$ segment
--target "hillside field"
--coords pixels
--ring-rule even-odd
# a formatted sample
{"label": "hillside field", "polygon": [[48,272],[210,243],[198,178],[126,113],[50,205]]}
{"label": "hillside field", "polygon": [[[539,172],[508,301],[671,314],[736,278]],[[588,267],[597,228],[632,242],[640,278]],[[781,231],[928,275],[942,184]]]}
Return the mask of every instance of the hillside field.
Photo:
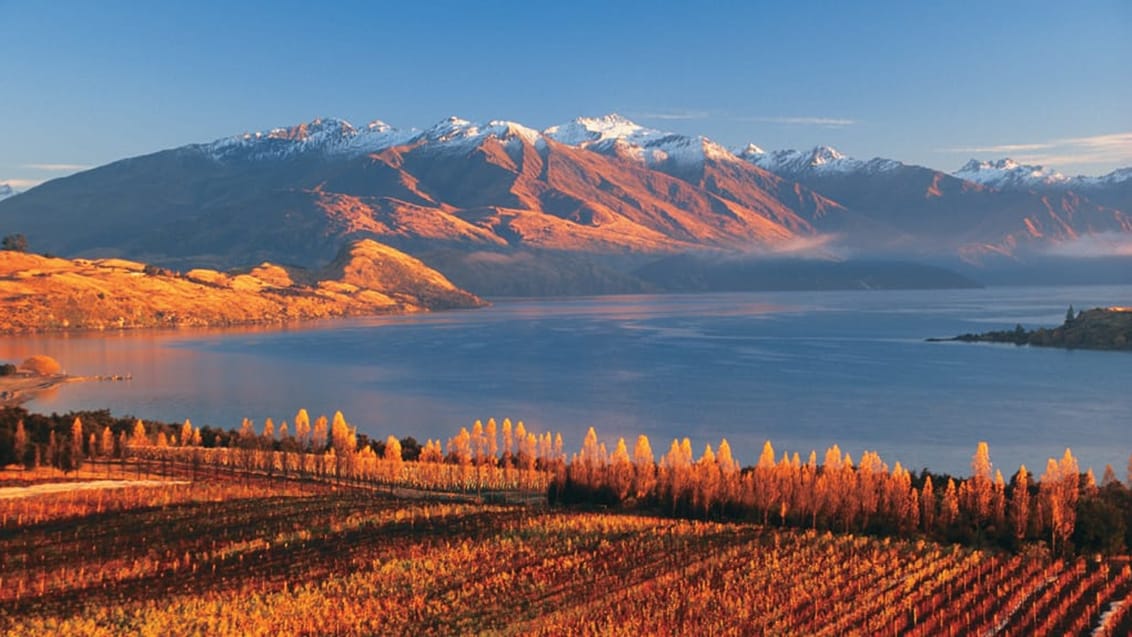
{"label": "hillside field", "polygon": [[890,540],[753,524],[682,520],[631,514],[487,503],[481,498],[447,499],[425,493],[393,498],[384,488],[292,480],[277,476],[171,470],[158,477],[148,466],[87,465],[76,479],[165,480],[163,484],[18,495],[19,488],[61,480],[13,470],[2,472],[8,497],[0,498],[0,629],[6,635],[113,634],[498,634],[549,635],[576,634],[796,634],[819,635],[874,634],[1128,634],[1131,630],[1132,572],[1126,558],[1052,559],[1044,553],[1009,555],[917,540]]}

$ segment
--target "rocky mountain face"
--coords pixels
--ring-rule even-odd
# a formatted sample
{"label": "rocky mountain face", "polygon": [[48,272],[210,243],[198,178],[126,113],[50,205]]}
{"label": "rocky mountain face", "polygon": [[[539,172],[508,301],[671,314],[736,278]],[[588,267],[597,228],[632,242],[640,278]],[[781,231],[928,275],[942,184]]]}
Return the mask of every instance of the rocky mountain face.
{"label": "rocky mountain face", "polygon": [[241,267],[265,261],[314,268],[334,258],[345,244],[364,238],[417,257],[462,286],[484,294],[565,294],[643,291],[665,285],[633,274],[652,261],[683,253],[735,253],[767,258],[804,257],[836,261],[848,254],[898,258],[962,259],[978,263],[992,257],[1014,259],[1086,237],[1132,234],[1128,180],[1114,179],[1052,190],[991,184],[885,159],[855,160],[825,146],[809,151],[764,151],[753,145],[733,152],[706,138],[664,133],[612,115],[575,120],[540,132],[508,120],[479,124],[452,117],[426,130],[400,130],[378,121],[363,127],[328,119],[130,158],[50,182],[0,202],[0,234],[23,233],[32,250],[88,258],[123,257],[180,269]]}

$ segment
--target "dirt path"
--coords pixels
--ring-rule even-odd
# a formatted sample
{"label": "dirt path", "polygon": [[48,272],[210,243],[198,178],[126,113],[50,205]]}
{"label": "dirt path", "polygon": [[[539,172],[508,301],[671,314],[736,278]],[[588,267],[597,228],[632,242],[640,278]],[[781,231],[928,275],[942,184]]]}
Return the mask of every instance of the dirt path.
{"label": "dirt path", "polygon": [[0,487],[0,500],[13,499],[43,495],[85,490],[114,489],[133,487],[156,487],[180,484],[189,484],[189,481],[149,480],[94,480],[96,481],[76,482],[48,483],[22,487]]}

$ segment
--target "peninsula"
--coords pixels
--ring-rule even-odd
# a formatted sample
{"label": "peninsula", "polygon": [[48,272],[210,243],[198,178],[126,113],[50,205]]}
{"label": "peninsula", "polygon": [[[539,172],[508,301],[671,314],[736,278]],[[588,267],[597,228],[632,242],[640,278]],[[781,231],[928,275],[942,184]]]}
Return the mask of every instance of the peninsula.
{"label": "peninsula", "polygon": [[933,342],[951,341],[1008,343],[1046,347],[1057,347],[1069,349],[1117,350],[1132,351],[1132,307],[1109,307],[1092,309],[1074,314],[1071,307],[1063,324],[1054,328],[1040,328],[1028,330],[1019,324],[1012,330],[991,331],[979,334],[969,333],[950,338],[934,338],[926,340]]}

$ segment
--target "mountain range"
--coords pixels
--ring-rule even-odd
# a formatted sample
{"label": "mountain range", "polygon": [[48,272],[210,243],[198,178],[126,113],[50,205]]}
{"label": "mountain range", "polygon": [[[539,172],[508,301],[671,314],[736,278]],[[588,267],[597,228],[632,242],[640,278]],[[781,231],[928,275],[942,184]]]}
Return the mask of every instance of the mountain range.
{"label": "mountain range", "polygon": [[[540,131],[507,120],[479,124],[453,117],[425,130],[401,130],[377,120],[361,128],[333,118],[181,147],[123,160],[52,181],[0,201],[0,233],[23,232],[34,250],[75,257],[122,257],[177,268],[245,266],[265,261],[311,267],[329,260],[350,241],[367,238],[417,257],[462,287],[480,294],[567,294],[668,289],[652,264],[682,253],[715,261],[719,254],[751,264],[808,260],[838,263],[868,260],[871,273],[885,260],[989,268],[1074,253],[1074,245],[1109,246],[1119,256],[1132,238],[1132,168],[1098,178],[1067,178],[1055,172],[1010,161],[972,162],[953,174],[888,159],[857,160],[828,147],[766,152],[754,145],[731,150],[705,137],[673,134],[644,127],[618,115],[579,119]],[[844,286],[865,285],[849,276]]]}

